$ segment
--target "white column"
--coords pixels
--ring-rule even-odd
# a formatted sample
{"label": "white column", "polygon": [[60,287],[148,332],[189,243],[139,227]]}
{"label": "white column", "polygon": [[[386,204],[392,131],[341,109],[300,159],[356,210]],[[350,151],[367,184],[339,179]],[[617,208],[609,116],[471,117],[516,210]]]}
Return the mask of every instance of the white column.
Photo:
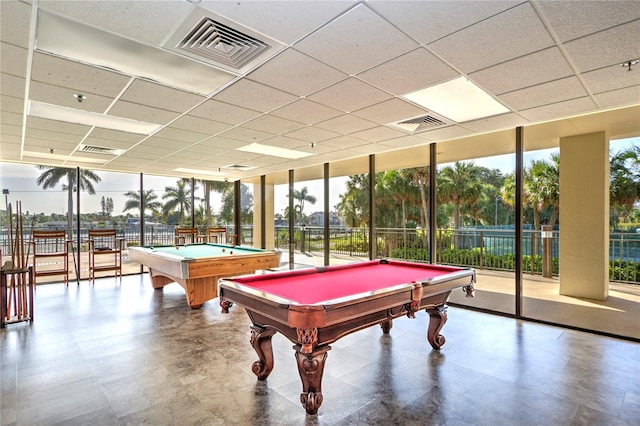
{"label": "white column", "polygon": [[564,295],[602,300],[608,297],[609,276],[609,142],[604,132],[560,138],[560,294]]}
{"label": "white column", "polygon": [[253,225],[254,229],[254,247],[262,247],[261,234],[261,218],[264,213],[266,226],[266,238],[265,247],[272,250],[275,246],[274,209],[274,184],[265,184],[265,211],[261,213],[260,208],[261,202],[261,195],[260,184],[256,183],[254,186],[253,196],[254,194],[254,221]]}

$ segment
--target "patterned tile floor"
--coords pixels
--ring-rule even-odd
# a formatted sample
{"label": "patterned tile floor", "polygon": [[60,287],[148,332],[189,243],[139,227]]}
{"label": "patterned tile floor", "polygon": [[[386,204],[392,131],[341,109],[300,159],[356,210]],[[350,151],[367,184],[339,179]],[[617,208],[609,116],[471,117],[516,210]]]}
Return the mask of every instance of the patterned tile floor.
{"label": "patterned tile floor", "polygon": [[323,380],[324,401],[317,415],[308,417],[299,402],[300,384],[291,343],[278,334],[274,338],[275,369],[265,382],[257,381],[250,368],[257,357],[249,343],[249,319],[241,308],[234,306],[229,314],[221,315],[217,300],[209,301],[199,310],[188,309],[182,288],[174,283],[154,292],[147,274],[97,280],[94,285],[87,282],[38,286],[36,293],[35,322],[12,324],[0,331],[0,425],[309,425],[638,425],[640,414],[640,344],[607,337],[450,307],[447,323],[442,332],[448,340],[440,352],[431,349],[425,338],[428,317],[423,311],[415,319],[397,318],[390,335],[383,335],[377,326],[355,333],[337,341],[329,352]]}

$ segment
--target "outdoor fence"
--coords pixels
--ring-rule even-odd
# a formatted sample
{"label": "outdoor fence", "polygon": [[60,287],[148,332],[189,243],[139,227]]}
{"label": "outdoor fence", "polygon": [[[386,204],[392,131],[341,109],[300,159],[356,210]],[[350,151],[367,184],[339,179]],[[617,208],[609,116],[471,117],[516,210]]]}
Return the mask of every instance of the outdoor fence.
{"label": "outdoor fence", "polygon": [[[515,234],[513,229],[467,228],[458,230],[441,229],[436,232],[436,263],[473,267],[479,269],[506,271],[515,271]],[[376,228],[375,257],[386,257],[395,259],[428,262],[430,258],[428,248],[429,236],[427,231],[419,229]],[[555,231],[543,232],[524,229],[522,239],[523,261],[523,272],[536,275],[555,276],[559,275],[559,233]],[[633,283],[640,283],[640,233],[611,233],[609,243],[610,281]],[[327,243],[332,254],[367,258],[369,254],[369,230],[365,228],[355,228],[339,226],[331,226]],[[294,250],[322,254],[325,248],[324,231],[322,227],[308,226],[295,226],[294,231]],[[174,245],[175,225],[152,224],[144,227],[145,245]],[[127,247],[140,245],[140,231],[138,226],[116,226],[119,235],[125,239]],[[275,226],[275,248],[289,250],[288,226]],[[250,246],[253,242],[253,229],[251,225],[243,225],[239,243]],[[4,230],[0,236],[0,248],[4,256],[10,256],[8,233]],[[80,230],[81,251],[86,251],[87,227]],[[30,241],[30,230],[25,230],[24,241]],[[227,226],[227,235],[233,235],[233,226]],[[78,241],[74,228],[72,239]]]}

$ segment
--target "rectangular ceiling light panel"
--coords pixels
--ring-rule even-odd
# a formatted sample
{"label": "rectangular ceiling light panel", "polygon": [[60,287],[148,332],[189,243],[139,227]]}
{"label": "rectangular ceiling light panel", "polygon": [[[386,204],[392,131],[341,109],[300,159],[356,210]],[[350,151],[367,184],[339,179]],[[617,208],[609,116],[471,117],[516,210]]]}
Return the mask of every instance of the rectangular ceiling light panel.
{"label": "rectangular ceiling light panel", "polygon": [[172,87],[206,95],[215,91],[235,78],[234,74],[162,49],[153,47],[67,19],[57,15],[40,10],[38,14],[36,49],[88,64],[115,70],[127,75],[146,78]]}
{"label": "rectangular ceiling light panel", "polygon": [[292,150],[273,146],[266,145],[255,143],[242,147],[238,148],[239,151],[248,152],[264,155],[277,157],[289,159],[299,159],[305,157],[313,155],[306,152]]}
{"label": "rectangular ceiling light panel", "polygon": [[509,109],[497,101],[465,77],[460,77],[453,80],[411,93],[404,95],[403,97],[421,106],[459,123],[484,118],[509,112]]}
{"label": "rectangular ceiling light panel", "polygon": [[82,110],[81,110],[30,100],[28,106],[28,115],[34,117],[85,125],[90,126],[121,131],[131,133],[148,135],[159,129],[163,125],[139,121]]}

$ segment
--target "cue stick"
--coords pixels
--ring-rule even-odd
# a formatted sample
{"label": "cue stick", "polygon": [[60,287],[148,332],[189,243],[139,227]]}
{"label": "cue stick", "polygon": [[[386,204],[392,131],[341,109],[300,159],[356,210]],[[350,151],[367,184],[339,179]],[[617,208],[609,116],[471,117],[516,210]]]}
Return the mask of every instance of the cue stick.
{"label": "cue stick", "polygon": [[[8,204],[9,222],[9,242],[11,253],[11,272],[15,269],[14,263],[15,257],[15,251],[13,241],[13,218],[12,207],[11,203]],[[15,283],[15,278],[13,273],[11,273],[11,281],[10,279],[9,294],[8,298],[9,300],[9,308],[7,311],[7,322],[10,318],[11,314],[11,296],[13,296],[13,301],[14,309],[17,302],[16,300]]]}
{"label": "cue stick", "polygon": [[[31,317],[31,313],[33,310],[33,299],[27,301],[27,287],[31,288],[34,284],[32,280],[28,280],[28,283],[25,282],[25,304],[28,317]],[[27,269],[28,267],[28,263],[31,250],[31,244],[27,244],[27,252],[25,257],[24,268]],[[31,224],[30,235],[33,235],[33,230],[35,222],[35,217],[33,217]],[[34,260],[35,262],[35,257]]]}

